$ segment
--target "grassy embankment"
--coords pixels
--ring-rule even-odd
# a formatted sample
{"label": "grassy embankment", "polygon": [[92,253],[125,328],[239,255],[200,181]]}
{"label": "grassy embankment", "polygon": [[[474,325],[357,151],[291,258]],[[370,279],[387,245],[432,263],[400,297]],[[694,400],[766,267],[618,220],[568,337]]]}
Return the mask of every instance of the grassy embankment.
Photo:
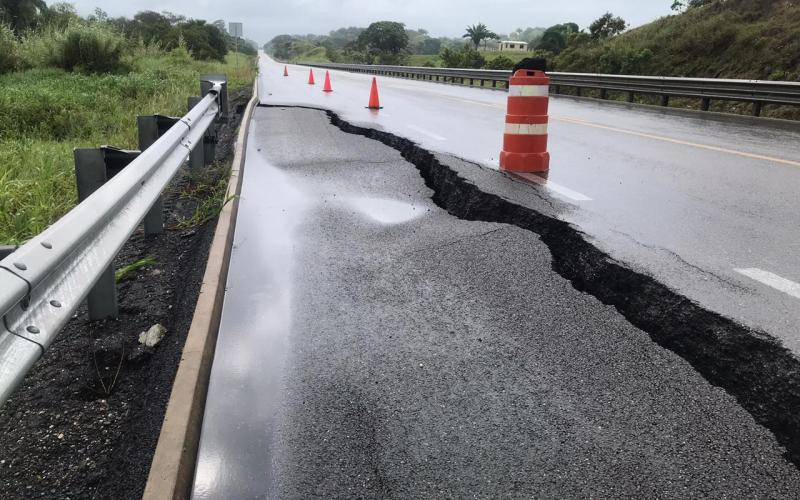
{"label": "grassy embankment", "polygon": [[230,91],[251,85],[255,76],[254,65],[248,61],[248,56],[239,55],[238,72],[234,54],[228,54],[225,63],[193,60],[183,48],[169,53],[143,49],[126,56],[125,62],[130,71],[123,74],[86,74],[49,68],[37,68],[0,75],[0,175],[0,244],[20,243],[40,232],[74,206],[76,199],[73,157],[73,147],[94,147],[104,144],[133,149],[137,147],[136,116],[151,114],[180,115],[186,113],[186,97],[199,94],[199,75],[203,73],[227,73]]}

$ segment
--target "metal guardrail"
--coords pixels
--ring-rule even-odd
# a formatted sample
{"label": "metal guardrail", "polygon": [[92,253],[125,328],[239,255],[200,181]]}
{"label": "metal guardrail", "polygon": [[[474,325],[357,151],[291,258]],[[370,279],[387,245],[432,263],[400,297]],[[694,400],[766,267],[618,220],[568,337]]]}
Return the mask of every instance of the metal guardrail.
{"label": "metal guardrail", "polygon": [[225,107],[226,86],[224,81],[205,81],[202,85],[208,92],[190,111],[133,161],[46,230],[21,246],[0,261],[0,313],[4,322],[0,327],[0,406],[4,403],[48,347],[111,264],[113,260],[197,145],[202,148],[204,135]]}
{"label": "metal guardrail", "polygon": [[[753,115],[760,116],[764,104],[789,105],[800,105],[800,82],[665,77],[548,72],[551,79],[551,86],[553,94],[560,94],[563,87],[578,89],[576,93],[579,97],[584,89],[600,90],[600,99],[607,99],[609,91],[627,93],[627,100],[633,103],[637,94],[662,96],[661,105],[668,106],[670,97],[700,98],[702,110],[708,111],[712,100],[736,101],[753,103]],[[510,71],[370,65],[332,64],[305,64],[306,66],[449,83],[455,83],[485,86],[489,82],[493,88],[507,88]]]}

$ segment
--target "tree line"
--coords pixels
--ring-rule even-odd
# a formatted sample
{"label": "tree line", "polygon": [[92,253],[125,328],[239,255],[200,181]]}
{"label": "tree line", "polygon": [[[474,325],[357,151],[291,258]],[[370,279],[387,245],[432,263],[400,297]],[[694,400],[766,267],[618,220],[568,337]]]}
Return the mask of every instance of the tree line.
{"label": "tree line", "polygon": [[576,23],[564,23],[545,28],[520,28],[508,34],[499,35],[482,23],[467,26],[461,38],[432,37],[427,30],[408,30],[403,23],[388,21],[374,22],[366,28],[350,27],[332,31],[327,35],[278,35],[265,45],[265,50],[281,60],[291,60],[313,53],[333,62],[342,62],[366,64],[406,64],[410,55],[438,55],[444,66],[497,69],[510,69],[515,62],[507,57],[494,57],[487,61],[484,53],[488,50],[497,50],[499,40],[512,40],[526,42],[533,55],[553,60],[570,46],[613,37],[627,29],[627,23],[621,18],[610,13],[606,13],[591,24],[586,31],[582,31]]}

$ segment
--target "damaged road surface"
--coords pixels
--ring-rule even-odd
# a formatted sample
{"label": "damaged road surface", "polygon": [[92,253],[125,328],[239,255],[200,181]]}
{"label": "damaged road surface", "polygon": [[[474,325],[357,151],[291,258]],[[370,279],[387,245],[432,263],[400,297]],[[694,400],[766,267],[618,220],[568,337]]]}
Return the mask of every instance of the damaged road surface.
{"label": "damaged road surface", "polygon": [[[493,207],[508,223],[482,221],[482,206],[490,200],[473,184],[448,182],[434,173],[447,170],[428,157],[426,170],[421,159],[377,136],[376,141],[321,111],[296,108],[258,107],[253,119],[226,296],[204,418],[193,493],[197,499],[346,497],[351,498],[643,497],[680,498],[705,496],[794,498],[800,490],[800,474],[786,449],[794,438],[792,420],[779,425],[742,402],[750,393],[701,368],[703,362],[721,372],[710,346],[703,356],[691,357],[692,342],[668,343],[651,324],[616,302],[623,300],[592,286],[592,277],[569,274],[586,272],[554,255],[553,232],[529,230],[511,202]],[[714,316],[708,325],[731,345],[748,333]],[[517,183],[527,190],[528,211],[550,212],[559,208],[533,188]],[[668,316],[695,317],[690,301],[678,302]],[[757,351],[778,345],[754,334],[749,345]],[[474,166],[475,175],[510,180]]]}

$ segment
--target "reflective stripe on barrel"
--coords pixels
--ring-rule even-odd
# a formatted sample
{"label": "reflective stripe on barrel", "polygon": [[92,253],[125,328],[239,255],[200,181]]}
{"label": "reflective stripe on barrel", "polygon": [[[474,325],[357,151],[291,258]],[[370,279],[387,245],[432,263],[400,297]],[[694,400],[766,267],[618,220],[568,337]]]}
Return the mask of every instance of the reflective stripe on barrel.
{"label": "reflective stripe on barrel", "polygon": [[527,124],[507,123],[506,125],[505,134],[516,135],[547,135],[548,131],[548,124]]}
{"label": "reflective stripe on barrel", "polygon": [[549,85],[511,85],[509,88],[509,97],[549,97]]}

